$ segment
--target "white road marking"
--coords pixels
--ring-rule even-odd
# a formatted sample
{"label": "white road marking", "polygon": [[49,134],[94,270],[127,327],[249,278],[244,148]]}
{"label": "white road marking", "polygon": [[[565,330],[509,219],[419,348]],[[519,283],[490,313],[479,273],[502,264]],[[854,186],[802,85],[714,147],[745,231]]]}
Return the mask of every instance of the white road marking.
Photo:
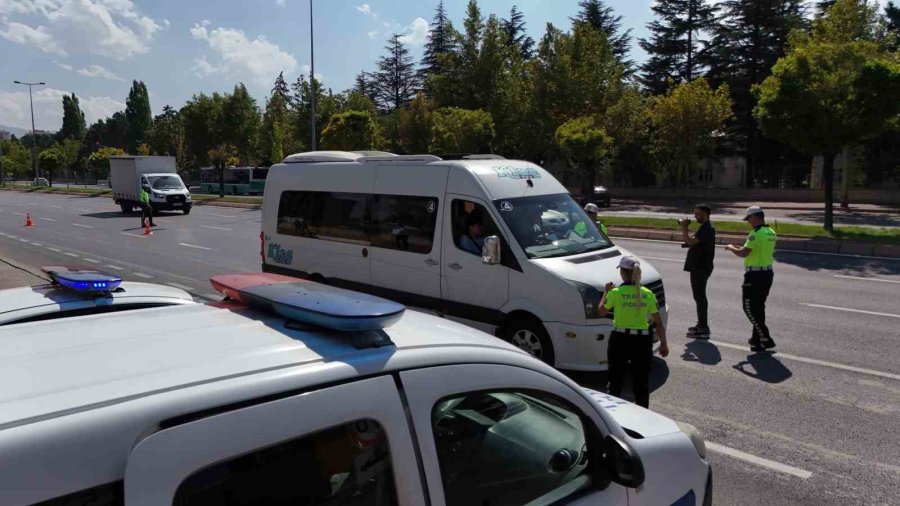
{"label": "white road marking", "polygon": [[68,256],[69,256],[73,257],[78,258],[78,256],[79,255],[68,252],[63,253]]}
{"label": "white road marking", "polygon": [[98,260],[86,258],[83,259],[83,260],[91,263],[98,264],[101,262]]}
{"label": "white road marking", "polygon": [[146,279],[151,279],[154,277],[153,276],[138,272],[133,272],[135,273],[131,273],[135,276]]}
{"label": "white road marking", "polygon": [[35,242],[31,242],[32,245],[40,247],[43,245],[40,244]]}
{"label": "white road marking", "polygon": [[844,275],[834,275],[835,278],[850,279],[857,280],[878,282],[889,283],[895,283],[900,284],[900,280],[893,280],[877,278],[869,277],[864,277]]}
{"label": "white road marking", "polygon": [[[832,362],[778,352],[773,356],[780,358],[816,365],[873,376],[900,381],[900,374],[896,374]],[[716,346],[748,352],[749,350],[749,345],[740,345],[715,341],[709,341]]]}
{"label": "white road marking", "polygon": [[894,314],[877,312],[854,309],[831,306],[817,304],[807,303],[799,303],[805,306],[818,308],[835,310],[869,315],[889,317],[896,318],[900,318],[900,315]]}
{"label": "white road marking", "polygon": [[226,218],[237,218],[237,216],[233,215],[226,215],[213,213],[209,213],[213,216],[221,217]]}
{"label": "white road marking", "polygon": [[92,226],[75,223],[72,223],[72,225],[77,227],[93,229],[94,227]]}
{"label": "white road marking", "polygon": [[79,208],[72,208],[73,210],[81,212],[93,212],[94,210]]}
{"label": "white road marking", "polygon": [[142,235],[133,234],[125,232],[121,232],[121,234],[137,238],[145,239],[148,236]]}
{"label": "white road marking", "polygon": [[232,229],[228,228],[213,226],[202,225],[199,227],[213,229],[217,230],[228,231],[232,231]]}
{"label": "white road marking", "polygon": [[39,217],[39,219],[45,220],[47,221],[56,222],[57,220],[55,219],[43,217]]}
{"label": "white road marking", "polygon": [[14,214],[21,216],[26,216],[26,214],[24,213],[14,212]]}
{"label": "white road marking", "polygon": [[28,239],[20,238],[15,238],[21,242],[27,243],[31,242],[27,240]]}
{"label": "white road marking", "polygon": [[683,259],[678,259],[659,257],[640,255],[640,258],[648,259],[653,260],[665,261],[676,262],[680,263],[684,261]]}
{"label": "white road marking", "polygon": [[168,285],[182,290],[189,291],[193,290],[193,288],[188,286],[176,283],[172,282],[174,283],[167,283]]}
{"label": "white road marking", "polygon": [[115,270],[125,270],[121,267],[116,265],[114,265],[109,264],[104,267],[109,268]]}
{"label": "white road marking", "polygon": [[46,249],[47,249],[54,252],[59,253],[62,251],[59,249],[47,246]]}
{"label": "white road marking", "polygon": [[179,245],[192,248],[204,250],[212,250],[212,248],[205,247],[201,246],[184,243],[179,243]]}
{"label": "white road marking", "polygon": [[807,479],[811,477],[812,473],[808,471],[743,452],[732,448],[707,441],[705,444],[708,450],[769,469],[775,471],[790,475],[803,479]]}
{"label": "white road marking", "polygon": [[61,206],[51,205],[49,207],[58,209],[62,209],[62,207]]}

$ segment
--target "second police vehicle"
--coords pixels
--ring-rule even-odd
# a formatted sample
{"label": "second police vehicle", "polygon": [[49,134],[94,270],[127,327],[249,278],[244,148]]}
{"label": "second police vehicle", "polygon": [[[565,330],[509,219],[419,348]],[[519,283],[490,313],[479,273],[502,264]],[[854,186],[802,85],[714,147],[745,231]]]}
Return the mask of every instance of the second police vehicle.
{"label": "second police vehicle", "polygon": [[[604,370],[608,367],[606,350],[613,323],[597,315],[602,288],[609,281],[620,282],[617,267],[619,256],[633,254],[607,238],[552,175],[535,164],[487,154],[448,159],[427,155],[396,156],[388,153],[326,151],[295,154],[270,168],[264,197],[261,242],[263,271],[292,275],[366,292],[487,326],[488,330],[557,368],[576,370]],[[651,264],[642,262],[644,284],[656,294],[664,322],[666,311],[663,281]],[[484,245],[481,255],[463,247],[473,234],[472,243]]]}
{"label": "second police vehicle", "polygon": [[[670,505],[711,505],[712,475],[703,440],[695,429],[631,404],[582,387],[543,362],[480,331],[365,294],[273,274],[226,274],[210,279],[224,300],[207,305],[185,300],[161,286],[157,306],[106,312],[98,300],[119,298],[130,289],[116,277],[79,269],[49,268],[56,284],[39,290],[43,303],[34,298],[19,304],[8,296],[17,291],[0,291],[5,307],[52,306],[56,299],[85,299],[83,313],[43,311],[40,319],[0,324],[0,500],[4,506],[161,506],[225,506],[254,504],[357,505]],[[144,296],[151,296],[155,285],[144,285]]]}

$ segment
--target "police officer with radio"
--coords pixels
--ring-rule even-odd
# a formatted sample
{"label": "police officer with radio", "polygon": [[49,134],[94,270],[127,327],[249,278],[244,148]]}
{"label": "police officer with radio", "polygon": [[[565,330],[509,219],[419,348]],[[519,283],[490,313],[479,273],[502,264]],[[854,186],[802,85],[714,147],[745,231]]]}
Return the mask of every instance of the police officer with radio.
{"label": "police officer with radio", "polygon": [[141,227],[145,227],[145,220],[149,220],[149,226],[153,227],[157,226],[153,222],[152,207],[150,203],[150,193],[151,189],[149,185],[144,184],[141,188],[140,197],[140,202],[142,211],[141,220]]}
{"label": "police officer with radio", "polygon": [[599,305],[599,316],[604,317],[612,311],[614,329],[610,337],[608,348],[609,372],[609,394],[620,397],[629,363],[631,369],[633,390],[636,404],[646,408],[649,404],[649,373],[652,351],[653,339],[648,320],[652,319],[661,342],[660,355],[666,358],[668,351],[665,328],[658,312],[657,299],[651,290],[641,286],[641,272],[640,263],[634,257],[626,256],[619,261],[620,274],[624,282],[619,288],[612,283],[607,283]]}
{"label": "police officer with radio", "polygon": [[758,206],[752,206],[747,209],[744,219],[749,222],[752,229],[742,247],[732,244],[725,246],[727,250],[744,259],[745,272],[742,290],[743,309],[753,327],[753,332],[749,342],[752,351],[759,351],[776,347],[766,324],[765,306],[774,278],[773,266],[774,262],[774,254],[777,238],[775,231],[765,223],[764,210]]}

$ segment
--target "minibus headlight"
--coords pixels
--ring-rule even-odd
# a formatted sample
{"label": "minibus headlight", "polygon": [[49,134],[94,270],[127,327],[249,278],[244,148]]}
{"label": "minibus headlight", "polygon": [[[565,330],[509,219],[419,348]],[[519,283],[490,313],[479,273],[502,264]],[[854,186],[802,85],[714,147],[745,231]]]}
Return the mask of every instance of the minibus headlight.
{"label": "minibus headlight", "polygon": [[587,319],[595,319],[599,318],[598,310],[602,295],[601,291],[590,285],[575,281],[568,280],[568,282],[578,290],[582,299],[585,317]]}

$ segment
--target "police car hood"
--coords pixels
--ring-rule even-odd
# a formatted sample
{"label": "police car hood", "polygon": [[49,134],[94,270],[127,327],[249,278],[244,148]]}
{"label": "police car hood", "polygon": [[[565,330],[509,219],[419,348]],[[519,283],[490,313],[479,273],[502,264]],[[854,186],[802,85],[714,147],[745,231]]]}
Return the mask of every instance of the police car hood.
{"label": "police car hood", "polygon": [[682,431],[673,420],[637,405],[604,393],[587,388],[583,388],[593,401],[597,403],[602,409],[616,420],[622,428],[632,433],[631,437],[635,437],[634,433],[638,434],[643,438],[650,438],[680,432]]}
{"label": "police car hood", "polygon": [[[606,283],[613,282],[618,286],[622,281],[618,271],[618,265],[622,256],[637,256],[618,245],[604,250],[570,256],[540,259],[532,259],[531,261],[564,279],[588,284],[602,291]],[[652,283],[661,279],[660,274],[650,263],[637,257],[640,261],[642,272],[642,284]]]}

